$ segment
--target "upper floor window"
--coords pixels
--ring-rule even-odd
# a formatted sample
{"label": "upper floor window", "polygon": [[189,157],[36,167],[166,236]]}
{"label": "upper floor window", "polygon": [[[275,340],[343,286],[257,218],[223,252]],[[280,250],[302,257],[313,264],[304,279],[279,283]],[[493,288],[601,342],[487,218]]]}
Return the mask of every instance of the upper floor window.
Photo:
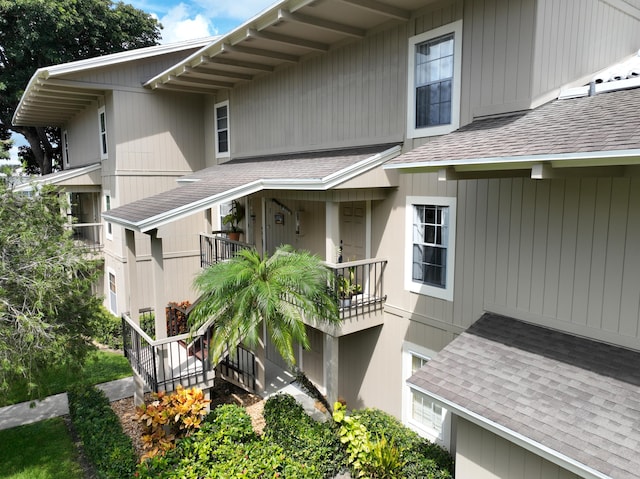
{"label": "upper floor window", "polygon": [[229,131],[229,102],[225,101],[215,105],[216,136],[216,157],[218,158],[230,156]]}
{"label": "upper floor window", "polygon": [[[113,232],[112,223],[107,221],[105,227],[106,225],[105,235],[107,239],[112,240],[113,238]],[[105,192],[104,201],[105,199],[105,210],[108,211],[111,209],[111,197],[109,192]]]}
{"label": "upper floor window", "polygon": [[456,199],[448,197],[408,197],[406,207],[407,212],[406,223],[410,229],[407,233],[407,241],[405,287],[411,291],[451,301],[453,300],[453,281],[455,242],[456,208]]}
{"label": "upper floor window", "polygon": [[98,111],[99,121],[100,146],[101,159],[106,159],[108,154],[107,147],[107,127],[105,107],[101,107]]}
{"label": "upper floor window", "polygon": [[62,139],[61,137],[62,143],[62,152],[64,164],[65,166],[69,166],[70,162],[69,153],[68,132],[65,129],[62,133]]}
{"label": "upper floor window", "polygon": [[462,21],[458,21],[413,37],[409,39],[409,68],[407,137],[412,138],[444,134],[455,130],[459,126],[462,38]]}

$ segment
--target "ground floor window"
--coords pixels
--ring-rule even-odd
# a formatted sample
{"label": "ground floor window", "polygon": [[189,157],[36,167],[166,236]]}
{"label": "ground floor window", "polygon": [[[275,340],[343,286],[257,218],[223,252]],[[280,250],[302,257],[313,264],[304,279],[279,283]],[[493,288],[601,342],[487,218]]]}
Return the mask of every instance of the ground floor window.
{"label": "ground floor window", "polygon": [[115,274],[112,270],[108,272],[109,296],[109,309],[114,315],[118,315],[117,308],[117,297],[116,278]]}
{"label": "ground floor window", "polygon": [[403,420],[405,424],[413,429],[421,435],[437,443],[449,448],[449,416],[448,411],[423,392],[406,382],[414,373],[427,364],[431,357],[435,356],[435,352],[413,343],[405,342],[403,346],[403,379],[404,383],[403,400]]}

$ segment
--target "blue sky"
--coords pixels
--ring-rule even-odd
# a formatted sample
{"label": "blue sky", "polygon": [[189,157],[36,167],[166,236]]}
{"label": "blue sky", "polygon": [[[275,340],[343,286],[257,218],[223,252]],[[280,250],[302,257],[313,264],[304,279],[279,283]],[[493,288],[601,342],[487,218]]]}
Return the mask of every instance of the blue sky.
{"label": "blue sky", "polygon": [[[162,36],[162,43],[168,43],[226,33],[258,14],[276,2],[276,0],[193,0],[189,1],[171,0],[123,0],[128,3],[157,17],[163,25]],[[17,147],[27,143],[21,135],[14,135],[14,147],[11,151],[11,158],[17,161]]]}
{"label": "blue sky", "polygon": [[156,16],[164,26],[162,43],[170,43],[176,41],[226,33],[256,15],[275,2],[275,0],[193,0],[189,1],[171,0],[127,0],[134,6]]}

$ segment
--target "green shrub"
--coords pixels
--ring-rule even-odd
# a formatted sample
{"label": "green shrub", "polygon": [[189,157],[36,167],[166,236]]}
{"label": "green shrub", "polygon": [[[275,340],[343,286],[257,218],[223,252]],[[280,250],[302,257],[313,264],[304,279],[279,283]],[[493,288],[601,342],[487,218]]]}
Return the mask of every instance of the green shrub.
{"label": "green shrub", "polygon": [[278,444],[270,443],[262,439],[253,432],[250,418],[241,407],[234,405],[223,405],[216,408],[202,424],[200,429],[190,436],[178,441],[175,448],[169,451],[163,456],[156,456],[140,464],[138,468],[138,478],[143,479],[196,479],[204,477],[237,478],[268,478],[285,477],[289,479],[322,478],[311,466],[297,462]]}
{"label": "green shrub", "polygon": [[99,343],[113,349],[119,350],[123,350],[122,327],[122,319],[112,314],[102,305],[98,315],[94,316],[92,323],[93,335],[93,339]]}
{"label": "green shrub", "polygon": [[301,463],[305,463],[311,468],[317,470],[321,477],[332,477],[347,467],[346,455],[337,436],[335,426],[332,422],[321,423],[316,421],[307,414],[299,403],[291,396],[287,394],[277,394],[266,401],[263,414],[265,419],[265,439],[276,443],[284,449],[287,454]]}
{"label": "green shrub", "polygon": [[400,450],[402,454],[403,468],[403,477],[410,479],[444,479],[453,477],[454,471],[454,459],[446,449],[423,438],[413,431],[403,425],[394,417],[380,410],[367,408],[356,412],[360,421],[372,434],[383,435],[388,441],[392,441]]}
{"label": "green shrub", "polygon": [[123,431],[119,419],[110,407],[108,399],[104,393],[93,386],[83,385],[78,385],[71,388],[68,393],[70,415],[74,426],[83,444],[86,456],[95,466],[99,479],[118,479],[131,477],[135,473],[137,458],[131,440]]}

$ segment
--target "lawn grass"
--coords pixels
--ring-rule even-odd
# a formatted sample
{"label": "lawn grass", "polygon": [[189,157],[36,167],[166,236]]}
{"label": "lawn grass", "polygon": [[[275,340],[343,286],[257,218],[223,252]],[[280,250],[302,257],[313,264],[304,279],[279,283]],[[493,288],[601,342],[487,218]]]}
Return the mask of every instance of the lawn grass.
{"label": "lawn grass", "polygon": [[82,470],[77,461],[77,453],[66,426],[64,420],[60,418],[55,418],[27,425],[0,431],[0,479],[83,479]]}
{"label": "lawn grass", "polygon": [[[130,376],[132,374],[130,366],[126,358],[120,354],[111,352],[97,351],[91,354],[83,368],[80,372],[57,366],[53,366],[44,373],[41,383],[42,389],[40,395],[43,397],[67,391],[69,386],[79,381],[83,381],[93,384],[97,384]],[[15,383],[11,385],[6,398],[0,400],[0,407],[30,400],[26,383]]]}

